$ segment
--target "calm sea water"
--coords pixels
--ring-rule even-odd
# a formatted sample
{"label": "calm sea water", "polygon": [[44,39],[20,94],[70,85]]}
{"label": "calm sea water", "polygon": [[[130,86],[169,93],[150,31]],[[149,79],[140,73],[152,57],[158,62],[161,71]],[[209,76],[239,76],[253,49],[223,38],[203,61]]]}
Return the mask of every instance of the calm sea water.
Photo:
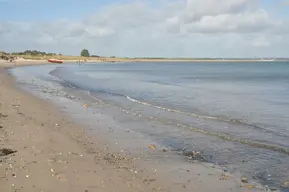
{"label": "calm sea water", "polygon": [[[68,92],[79,90],[87,92],[87,96],[102,102],[111,108],[121,109],[127,115],[134,116],[133,121],[126,117],[120,118],[119,122],[139,133],[155,141],[158,145],[174,149],[195,150],[200,150],[209,162],[225,166],[232,171],[239,171],[244,174],[249,175],[263,183],[278,187],[282,181],[289,178],[289,63],[283,62],[263,62],[261,63],[138,63],[47,66],[19,68],[14,70],[14,74],[21,80],[26,79],[26,84],[33,84],[26,77],[32,77],[35,85],[35,79],[50,83],[49,86],[53,86]],[[102,109],[106,113],[121,116],[112,110]]]}

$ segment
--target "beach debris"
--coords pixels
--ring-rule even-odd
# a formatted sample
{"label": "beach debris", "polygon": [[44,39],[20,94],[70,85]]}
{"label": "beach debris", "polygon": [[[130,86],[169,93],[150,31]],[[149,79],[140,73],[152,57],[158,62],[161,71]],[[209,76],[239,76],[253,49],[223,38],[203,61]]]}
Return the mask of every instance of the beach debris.
{"label": "beach debris", "polygon": [[242,183],[248,183],[248,181],[246,177],[244,176],[242,176],[241,179]]}
{"label": "beach debris", "polygon": [[270,187],[271,192],[279,192],[279,189],[271,187],[271,189]]}
{"label": "beach debris", "polygon": [[5,118],[9,116],[7,115],[3,115],[5,114],[0,113],[0,118]]}
{"label": "beach debris", "polygon": [[149,179],[151,178],[147,178],[143,179],[143,182],[147,182],[148,183],[156,181],[157,180],[153,178]]}
{"label": "beach debris", "polygon": [[152,144],[149,144],[148,147],[152,149],[156,149],[156,146]]}
{"label": "beach debris", "polygon": [[283,188],[288,188],[289,190],[289,181],[285,181],[283,182],[282,182],[280,186]]}
{"label": "beach debris", "polygon": [[202,155],[200,151],[183,151],[182,154],[184,156],[189,157],[189,159],[194,160],[200,161],[203,162],[207,161],[205,157]]}
{"label": "beach debris", "polygon": [[264,190],[266,191],[270,190],[269,189],[268,185],[264,185]]}
{"label": "beach debris", "polygon": [[120,154],[108,153],[102,158],[107,162],[107,163],[115,165],[119,165],[122,162],[127,164],[127,163],[131,161],[126,157],[121,156]]}
{"label": "beach debris", "polygon": [[67,180],[66,176],[62,173],[57,173],[55,174],[57,179],[62,181],[66,181]]}
{"label": "beach debris", "polygon": [[193,150],[194,151],[188,151],[184,148],[181,148],[177,149],[171,149],[171,151],[175,151],[179,153],[178,154],[188,157],[189,157],[190,160],[193,160],[201,162],[208,162],[207,158],[199,151],[195,150],[197,151]]}
{"label": "beach debris", "polygon": [[15,150],[5,148],[1,148],[0,151],[0,156],[5,156],[18,152]]}
{"label": "beach debris", "polygon": [[250,189],[256,188],[256,187],[252,185],[248,185],[247,188]]}
{"label": "beach debris", "polygon": [[229,178],[229,177],[226,173],[222,173],[220,177],[220,180],[228,180]]}
{"label": "beach debris", "polygon": [[169,150],[166,149],[162,149],[163,152],[167,152]]}

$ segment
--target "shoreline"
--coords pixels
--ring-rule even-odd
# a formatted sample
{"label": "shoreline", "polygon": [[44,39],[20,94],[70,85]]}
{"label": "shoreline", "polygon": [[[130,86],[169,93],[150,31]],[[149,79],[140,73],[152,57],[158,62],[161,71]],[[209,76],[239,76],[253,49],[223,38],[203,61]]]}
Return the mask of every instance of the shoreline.
{"label": "shoreline", "polygon": [[[8,75],[8,71],[0,68],[1,80],[1,92],[6,94],[0,94],[0,113],[9,117],[1,117],[1,125],[5,142],[0,145],[17,151],[17,152],[8,156],[4,156],[4,162],[0,156],[1,163],[8,171],[4,174],[0,176],[0,191],[9,191],[13,185],[15,189],[23,187],[20,191],[41,191],[49,190],[54,191],[117,191],[169,191],[172,185],[165,182],[166,178],[158,178],[152,175],[151,171],[139,170],[137,175],[129,170],[136,169],[135,165],[130,157],[125,157],[120,154],[111,153],[109,147],[99,138],[90,137],[86,129],[72,121],[69,117],[60,113],[57,107],[53,106],[48,102],[37,98],[20,89],[15,86],[14,78]],[[201,191],[210,191],[207,189],[213,189],[216,191],[230,190],[237,191],[250,191],[247,183],[240,187],[240,183],[234,176],[228,175],[221,180],[224,173],[209,169],[200,164],[193,164],[194,169],[189,174],[202,174],[196,181],[192,181],[195,186],[194,190]],[[176,191],[190,191],[193,189],[182,186],[174,186]],[[203,185],[200,179],[210,183],[212,186]],[[38,186],[34,183],[40,183],[45,180],[44,184]],[[26,66],[30,64],[23,62],[21,66]],[[9,183],[9,188],[3,188],[7,183]],[[39,169],[46,170],[43,174]],[[35,62],[33,65],[43,64]],[[214,177],[208,175],[214,173]],[[112,180],[113,186],[109,184]],[[96,180],[100,181],[96,185]]]}
{"label": "shoreline", "polygon": [[[106,143],[99,138],[90,137],[81,125],[77,124],[68,117],[60,112],[56,107],[45,101],[35,97],[15,86],[15,81],[13,77],[9,75],[7,70],[0,66],[0,90],[1,88],[0,101],[1,126],[0,133],[0,191],[6,192],[11,191],[18,190],[26,192],[41,191],[98,191],[100,190],[109,192],[120,191],[127,192],[140,191],[153,191],[154,186],[159,184],[155,182],[151,185],[143,182],[143,177],[150,179],[145,173],[137,176],[128,170],[135,169],[131,159],[120,154],[110,152]],[[11,150],[11,154],[4,153],[1,149]]]}
{"label": "shoreline", "polygon": [[[169,62],[177,62],[188,63],[190,62],[195,63],[199,62],[200,63],[204,63],[208,62],[213,63],[219,63],[223,62],[228,63],[228,62],[235,63],[245,63],[264,62],[264,63],[271,62],[288,62],[289,60],[277,60],[271,61],[256,59],[249,60],[247,59],[242,60],[232,59],[227,59],[223,60],[219,59],[213,60],[215,59],[161,59],[149,59],[151,58],[145,59],[135,59],[113,58],[102,58],[96,59],[92,58],[88,58],[83,64],[96,63],[129,63],[134,62],[138,63],[154,62],[158,63]],[[51,63],[46,60],[30,59],[17,59],[15,63],[2,60],[0,60],[0,67],[15,67],[31,65],[48,64],[58,64],[56,63]],[[74,63],[78,65],[78,59],[65,59],[62,64],[70,63]]]}

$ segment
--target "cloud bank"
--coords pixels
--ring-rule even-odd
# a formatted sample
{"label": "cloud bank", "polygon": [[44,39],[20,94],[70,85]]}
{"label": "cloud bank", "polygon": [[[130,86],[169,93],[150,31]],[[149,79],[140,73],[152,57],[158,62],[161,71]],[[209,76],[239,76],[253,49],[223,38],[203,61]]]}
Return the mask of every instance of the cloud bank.
{"label": "cloud bank", "polygon": [[151,1],[132,1],[120,4],[111,4],[101,8],[95,13],[91,13],[78,20],[58,20],[47,22],[18,22],[0,21],[0,48],[9,51],[18,51],[26,49],[34,49],[57,52],[65,54],[79,54],[81,48],[87,48],[94,54],[110,56],[136,56],[169,57],[262,57],[266,56],[275,57],[287,56],[289,48],[289,23],[285,18],[281,19],[269,14],[270,10],[262,9],[258,0],[183,0],[176,1],[168,0],[160,0],[155,6]]}

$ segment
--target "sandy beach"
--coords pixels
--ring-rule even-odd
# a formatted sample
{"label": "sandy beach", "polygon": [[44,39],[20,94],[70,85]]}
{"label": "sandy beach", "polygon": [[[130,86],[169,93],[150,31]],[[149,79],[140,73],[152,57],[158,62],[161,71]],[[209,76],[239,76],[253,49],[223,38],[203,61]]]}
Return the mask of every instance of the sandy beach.
{"label": "sandy beach", "polygon": [[[262,61],[263,60],[257,59],[244,59],[240,60],[234,59],[194,59],[195,58],[187,59],[177,59],[165,58],[161,59],[147,58],[98,58],[93,58],[71,57],[66,56],[68,57],[63,56],[58,59],[63,60],[63,63],[79,63],[80,60],[82,64],[96,63],[100,63],[105,62],[103,63],[128,62],[141,62],[139,63],[152,62],[160,63],[167,62],[183,62],[188,63],[186,62],[197,63],[204,63],[208,62],[219,63],[225,62],[236,63],[242,62],[243,63],[253,63]],[[34,58],[36,59],[29,59],[19,58],[14,61],[16,62],[8,62],[0,59],[0,66],[10,67],[13,66],[13,67],[17,66],[30,65],[49,64],[49,62],[45,59],[40,59],[36,57]],[[279,60],[285,62],[288,60]]]}
{"label": "sandy beach", "polygon": [[[47,64],[52,64],[45,60],[37,60],[29,59],[25,59],[19,58],[21,59],[16,59],[15,62],[8,62],[4,60],[0,60],[0,67],[14,67],[25,66],[29,65],[30,66],[34,65]],[[102,61],[100,60],[89,60],[85,62],[88,63],[97,63]],[[79,60],[64,60],[64,63],[75,63]]]}
{"label": "sandy beach", "polygon": [[[231,191],[261,191],[261,187],[246,182],[242,183],[240,177],[236,177],[217,169],[206,167],[200,164],[192,164],[191,169],[186,171],[191,177],[187,184],[182,184],[166,182],[166,178],[156,176],[151,170],[139,169],[130,156],[126,156],[120,153],[112,153],[106,142],[96,136],[91,137],[86,129],[80,124],[76,124],[67,116],[61,113],[56,107],[45,101],[37,98],[16,87],[13,77],[9,76],[5,67],[11,67],[11,63],[2,62],[0,64],[0,150],[0,191],[6,192],[10,191],[33,192],[63,191],[78,192],[104,191],[108,192],[117,191],[207,191],[214,191],[218,192]],[[23,61],[17,63],[17,66],[34,65],[47,63],[44,61]]]}
{"label": "sandy beach", "polygon": [[[82,127],[76,125],[62,116],[59,112],[48,104],[15,88],[13,78],[8,75],[6,70],[1,67],[0,80],[1,84],[0,105],[1,122],[0,133],[1,138],[0,143],[1,152],[0,155],[0,191],[30,191],[106,191],[152,191],[153,187],[143,183],[143,178],[132,174],[129,170],[133,168],[129,158],[122,158],[117,154],[110,153],[106,150],[106,146],[101,144],[96,138],[89,138]],[[24,61],[21,65],[28,65]],[[10,66],[6,62],[3,66]]]}

